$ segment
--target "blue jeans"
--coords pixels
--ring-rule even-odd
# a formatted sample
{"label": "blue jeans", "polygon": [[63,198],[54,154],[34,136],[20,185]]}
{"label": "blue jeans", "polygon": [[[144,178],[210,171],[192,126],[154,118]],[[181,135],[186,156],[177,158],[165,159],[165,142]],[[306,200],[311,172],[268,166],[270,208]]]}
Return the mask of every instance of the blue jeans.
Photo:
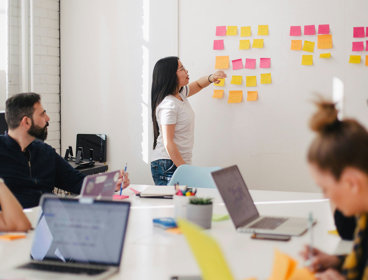
{"label": "blue jeans", "polygon": [[155,183],[155,185],[167,185],[169,182],[173,174],[177,168],[173,162],[172,160],[166,159],[160,159],[152,162],[151,163],[151,171],[153,179]]}

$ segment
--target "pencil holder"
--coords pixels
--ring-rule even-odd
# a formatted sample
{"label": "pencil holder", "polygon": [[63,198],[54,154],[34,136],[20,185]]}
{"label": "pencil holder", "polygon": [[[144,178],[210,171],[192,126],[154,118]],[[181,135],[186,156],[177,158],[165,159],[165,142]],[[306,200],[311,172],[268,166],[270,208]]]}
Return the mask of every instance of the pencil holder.
{"label": "pencil holder", "polygon": [[174,195],[174,199],[173,197],[174,203],[174,215],[175,219],[180,218],[184,218],[184,219],[188,218],[186,216],[187,206],[189,203],[189,197],[187,196],[182,196]]}

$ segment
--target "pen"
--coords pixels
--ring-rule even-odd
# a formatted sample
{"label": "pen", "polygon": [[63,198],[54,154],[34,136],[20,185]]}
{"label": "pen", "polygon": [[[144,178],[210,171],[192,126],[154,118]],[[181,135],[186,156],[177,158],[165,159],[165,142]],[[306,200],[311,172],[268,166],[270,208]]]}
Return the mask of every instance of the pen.
{"label": "pen", "polygon": [[310,238],[309,251],[307,264],[309,267],[312,263],[313,251],[313,242],[314,244],[313,235],[313,228],[312,230],[313,224],[313,213],[311,212],[309,213],[308,222],[308,227]]}
{"label": "pen", "polygon": [[120,190],[120,195],[121,197],[122,193],[124,182],[124,177],[127,170],[127,164],[126,162],[124,169],[124,173],[122,179]]}

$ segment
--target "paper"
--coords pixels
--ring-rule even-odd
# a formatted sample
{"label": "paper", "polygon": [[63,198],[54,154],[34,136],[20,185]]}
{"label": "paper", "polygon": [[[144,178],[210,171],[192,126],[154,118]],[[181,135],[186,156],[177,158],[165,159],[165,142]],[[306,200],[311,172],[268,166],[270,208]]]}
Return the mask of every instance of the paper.
{"label": "paper", "polygon": [[328,35],[318,35],[317,44],[318,49],[331,49],[333,47],[332,40],[332,35],[330,34]]}
{"label": "paper", "polygon": [[330,32],[330,28],[329,24],[322,24],[318,26],[318,34],[329,34]]}
{"label": "paper", "polygon": [[232,64],[233,70],[238,70],[243,68],[243,66],[242,59],[235,59],[237,60],[232,60]]}
{"label": "paper", "polygon": [[257,81],[256,76],[246,76],[246,86],[249,87],[256,87],[257,85]]}
{"label": "paper", "polygon": [[223,50],[224,48],[224,40],[214,40],[213,49],[216,50]]}
{"label": "paper", "polygon": [[176,227],[177,228],[170,228],[166,229],[166,232],[174,234],[182,234],[182,230],[181,232],[180,228]]}
{"label": "paper", "polygon": [[230,218],[229,214],[213,214],[212,219],[212,221],[217,222],[229,220]]}
{"label": "paper", "polygon": [[239,43],[239,49],[241,50],[245,50],[250,48],[250,40],[240,40]]}
{"label": "paper", "polygon": [[219,81],[219,83],[214,83],[215,86],[223,87],[225,84],[225,78],[221,78],[223,79],[218,79]]}
{"label": "paper", "polygon": [[224,90],[214,90],[213,96],[211,97],[219,99],[223,98],[224,94]]}
{"label": "paper", "polygon": [[237,34],[237,28],[238,30],[237,26],[227,26],[227,30],[226,35],[231,36],[236,36]]}
{"label": "paper", "polygon": [[216,56],[216,60],[215,69],[228,69],[229,67],[229,56]]}
{"label": "paper", "polygon": [[120,200],[129,198],[129,196],[125,195],[113,195],[113,199],[116,200]]}
{"label": "paper", "polygon": [[321,53],[320,56],[320,58],[330,58],[331,57],[331,53]]}
{"label": "paper", "polygon": [[247,57],[245,64],[245,68],[248,69],[255,69],[256,67],[256,59],[248,59]]}
{"label": "paper", "polygon": [[365,60],[365,66],[368,66],[368,55],[366,55]]}
{"label": "paper", "polygon": [[26,235],[24,234],[2,234],[4,235],[0,235],[0,239],[9,240],[7,241],[12,241],[14,240],[26,238]]}
{"label": "paper", "polygon": [[247,101],[257,101],[258,97],[258,91],[248,91],[247,94]]}
{"label": "paper", "polygon": [[229,91],[228,103],[240,103],[242,102],[243,92],[242,90],[237,90],[239,91]]}
{"label": "paper", "polygon": [[313,65],[313,55],[302,55],[302,65]]}
{"label": "paper", "polygon": [[361,38],[365,37],[365,32],[364,27],[354,27],[353,30],[353,37],[356,38]]}
{"label": "paper", "polygon": [[303,50],[304,51],[310,52],[314,52],[315,43],[310,41],[304,41]]}
{"label": "paper", "polygon": [[243,37],[247,37],[251,36],[251,27],[249,26],[244,26],[242,27],[241,28],[241,35],[239,36]]}
{"label": "paper", "polygon": [[268,29],[268,25],[258,25],[258,31],[257,35],[261,35],[264,36],[268,35],[269,31]]}
{"label": "paper", "polygon": [[334,230],[330,230],[329,229],[328,234],[339,236],[338,232],[335,228]]}
{"label": "paper", "polygon": [[271,73],[265,73],[261,74],[261,84],[271,84],[272,82]]}
{"label": "paper", "polygon": [[255,48],[263,48],[264,46],[264,39],[255,39],[254,38],[252,47]]}
{"label": "paper", "polygon": [[242,76],[232,76],[231,83],[231,84],[240,85],[242,84]]}
{"label": "paper", "polygon": [[301,36],[301,26],[291,26],[290,29],[290,36]]}
{"label": "paper", "polygon": [[361,56],[359,55],[350,55],[349,63],[356,64],[360,64],[361,62]]}
{"label": "paper", "polygon": [[269,280],[287,280],[293,273],[294,272],[297,265],[297,262],[293,259],[292,258],[276,249],[274,255],[274,259],[272,271]]}
{"label": "paper", "polygon": [[296,269],[293,273],[288,280],[316,280],[315,276],[314,275],[308,268],[304,267],[302,268]]}
{"label": "paper", "polygon": [[291,40],[291,50],[302,50],[302,40]]}
{"label": "paper", "polygon": [[270,68],[271,64],[271,58],[260,58],[260,68]]}
{"label": "paper", "polygon": [[305,25],[304,28],[304,35],[315,35],[316,33],[315,25]]}
{"label": "paper", "polygon": [[217,26],[216,29],[216,36],[226,36],[226,26]]}
{"label": "paper", "polygon": [[364,51],[364,42],[352,42],[352,51]]}

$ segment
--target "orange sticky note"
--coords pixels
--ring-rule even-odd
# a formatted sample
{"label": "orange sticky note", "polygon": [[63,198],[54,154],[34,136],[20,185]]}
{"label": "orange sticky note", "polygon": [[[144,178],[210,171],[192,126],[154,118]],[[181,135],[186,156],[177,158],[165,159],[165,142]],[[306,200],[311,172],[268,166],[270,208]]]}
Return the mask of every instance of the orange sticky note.
{"label": "orange sticky note", "polygon": [[5,235],[0,235],[0,239],[2,239],[10,241],[20,239],[26,238],[26,235],[24,234],[3,234]]}
{"label": "orange sticky note", "polygon": [[331,53],[321,53],[320,56],[320,58],[330,58],[331,57]]}
{"label": "orange sticky note", "polygon": [[229,67],[229,56],[216,56],[215,70],[216,69],[228,69]]}
{"label": "orange sticky note", "polygon": [[302,65],[313,65],[313,55],[302,55]]}
{"label": "orange sticky note", "polygon": [[333,45],[332,42],[332,35],[330,34],[326,35],[318,35],[317,44],[317,48],[320,49],[331,49]]}
{"label": "orange sticky note", "polygon": [[268,35],[269,30],[268,29],[268,25],[258,25],[258,34],[256,35],[260,35],[264,36]]}
{"label": "orange sticky note", "polygon": [[263,48],[264,46],[264,39],[255,39],[254,38],[252,47],[255,48]]}
{"label": "orange sticky note", "polygon": [[269,280],[273,280],[288,279],[294,272],[297,265],[297,262],[293,259],[292,258],[276,249],[274,255],[274,259],[273,268]]}
{"label": "orange sticky note", "polygon": [[356,64],[360,64],[361,62],[361,56],[359,55],[350,55],[349,63]]}
{"label": "orange sticky note", "polygon": [[300,268],[295,270],[294,272],[288,280],[314,280],[316,279],[313,273],[308,269],[304,267],[305,268]]}
{"label": "orange sticky note", "polygon": [[246,76],[246,86],[249,87],[256,87],[257,85],[257,81],[256,76]]}
{"label": "orange sticky note", "polygon": [[226,35],[231,36],[236,36],[237,34],[237,30],[238,30],[237,26],[227,26],[227,30]]}
{"label": "orange sticky note", "polygon": [[365,66],[368,66],[368,55],[366,55],[365,60]]}
{"label": "orange sticky note", "polygon": [[314,52],[315,43],[310,41],[304,41],[303,50],[303,51]]}
{"label": "orange sticky note", "polygon": [[177,228],[172,228],[166,229],[166,232],[176,234],[182,234],[182,232],[179,227],[175,227]]}
{"label": "orange sticky note", "polygon": [[216,98],[220,99],[223,98],[224,92],[224,90],[214,90],[213,96],[211,97]]}
{"label": "orange sticky note", "polygon": [[237,90],[239,91],[229,91],[228,103],[241,103],[243,95],[243,91],[241,90]]}
{"label": "orange sticky note", "polygon": [[261,84],[271,84],[272,82],[271,73],[265,73],[261,74]]}
{"label": "orange sticky note", "polygon": [[294,50],[302,50],[302,40],[291,40],[291,48],[289,49]]}
{"label": "orange sticky note", "polygon": [[258,97],[258,91],[248,91],[247,94],[247,101],[257,101]]}
{"label": "orange sticky note", "polygon": [[222,78],[217,80],[220,81],[218,83],[214,83],[215,86],[223,87],[225,84],[225,80],[226,79]]}
{"label": "orange sticky note", "polygon": [[239,49],[241,50],[245,50],[250,48],[250,40],[240,40],[239,45]]}
{"label": "orange sticky note", "polygon": [[251,36],[251,27],[249,26],[244,26],[242,27],[241,28],[241,35],[239,36],[243,37],[247,37]]}

